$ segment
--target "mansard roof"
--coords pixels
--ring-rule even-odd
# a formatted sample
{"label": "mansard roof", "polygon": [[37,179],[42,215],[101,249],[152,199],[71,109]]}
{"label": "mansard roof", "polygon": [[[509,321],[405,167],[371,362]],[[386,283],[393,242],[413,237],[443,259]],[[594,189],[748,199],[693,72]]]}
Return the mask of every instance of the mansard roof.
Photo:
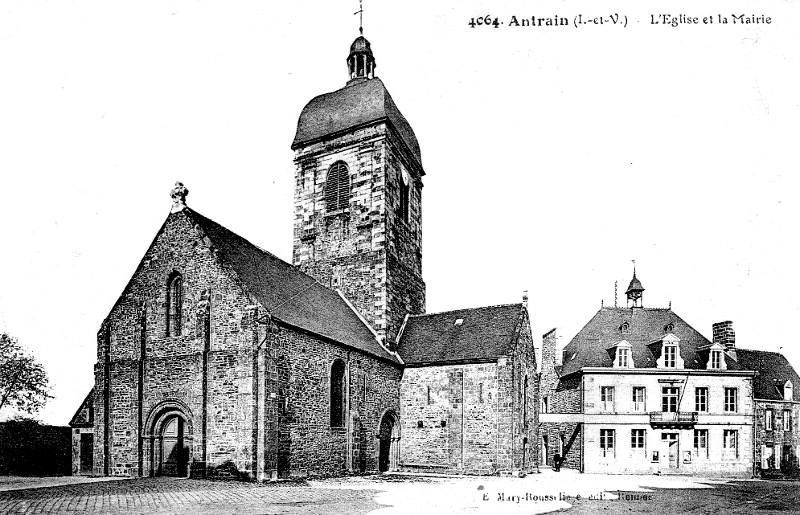
{"label": "mansard roof", "polygon": [[424,365],[490,361],[510,354],[524,318],[522,303],[512,304],[457,310],[440,313],[409,316],[400,335],[398,352],[406,365]]}
{"label": "mansard roof", "polygon": [[[376,335],[350,306],[339,293],[322,285],[299,269],[251,243],[242,237],[189,208],[184,208],[182,212],[197,224],[218,251],[218,257],[235,272],[242,284],[273,317],[291,326],[337,342],[383,359],[398,363],[398,359],[379,344]],[[169,216],[178,216],[177,212]]]}
{"label": "mansard roof", "polygon": [[394,128],[410,151],[417,163],[421,166],[421,156],[419,144],[413,130],[394,102],[381,80],[376,78],[354,82],[338,90],[315,97],[303,109],[298,121],[296,134],[292,145],[292,149],[349,131],[381,122],[386,122]]}
{"label": "mansard roof", "polygon": [[92,388],[79,407],[69,422],[69,426],[74,428],[79,427],[93,427],[94,423],[94,410],[93,406],[94,400],[94,388]]}
{"label": "mansard roof", "polygon": [[[708,353],[698,352],[699,347],[710,345],[710,341],[693,328],[670,309],[666,308],[639,308],[603,307],[594,316],[578,333],[563,350],[562,376],[574,373],[585,367],[613,367],[613,356],[606,350],[623,339],[631,344],[631,354],[635,368],[655,368],[661,350],[659,345],[652,345],[659,342],[669,334],[674,334],[679,340],[680,353],[686,369],[706,369]],[[725,355],[727,370],[742,370],[730,356]]]}
{"label": "mansard roof", "polygon": [[736,350],[738,364],[744,369],[757,371],[758,375],[754,378],[754,397],[758,399],[777,400],[783,400],[784,385],[789,379],[793,386],[793,400],[800,400],[800,394],[796,390],[800,384],[800,378],[786,358],[782,354],[775,352],[741,349]]}

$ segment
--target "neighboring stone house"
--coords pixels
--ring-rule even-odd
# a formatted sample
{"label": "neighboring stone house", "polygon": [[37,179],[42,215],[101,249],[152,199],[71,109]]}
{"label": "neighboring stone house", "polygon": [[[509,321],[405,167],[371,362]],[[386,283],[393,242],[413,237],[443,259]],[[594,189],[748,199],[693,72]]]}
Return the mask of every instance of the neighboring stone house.
{"label": "neighboring stone house", "polygon": [[72,418],[69,424],[72,432],[72,464],[71,471],[73,475],[91,475],[95,472],[93,467],[94,451],[94,389],[92,389],[86,397]]}
{"label": "neighboring stone house", "polygon": [[[295,152],[295,206],[293,264],[285,262],[186,206],[187,189],[179,182],[172,193],[173,208],[98,333],[93,410],[93,473],[108,475],[230,476],[253,479],[393,470],[405,467],[404,461],[437,466],[450,473],[510,472],[535,466],[535,450],[528,444],[536,427],[533,372],[536,366],[527,311],[523,305],[463,310],[464,327],[449,334],[423,330],[432,323],[456,324],[437,315],[425,316],[425,286],[421,270],[421,200],[423,168],[415,134],[374,72],[376,64],[369,42],[361,36],[354,41],[347,60],[350,79],[344,88],[312,99],[301,112],[292,148]],[[435,416],[449,426],[425,433],[403,421],[403,410],[416,418],[429,405],[414,393],[425,382],[454,402]],[[448,460],[424,461],[414,450],[441,445],[445,437]],[[447,359],[424,360],[430,349],[446,350]],[[484,388],[493,401],[480,407]],[[482,427],[485,419],[495,420],[494,426]]]}
{"label": "neighboring stone house", "polygon": [[[739,364],[743,367],[757,372],[754,382],[754,393],[756,409],[755,422],[755,462],[758,469],[767,473],[777,471],[790,474],[798,474],[798,457],[800,451],[800,397],[795,390],[800,383],[800,378],[786,358],[781,353],[751,350],[738,349],[736,353]],[[726,332],[729,339],[733,338],[732,328]]]}
{"label": "neighboring stone house", "polygon": [[408,317],[399,338],[399,351],[406,365],[401,386],[401,425],[402,429],[401,464],[403,469],[413,471],[493,474],[502,471],[526,471],[535,467],[535,429],[538,424],[535,406],[536,394],[536,366],[526,302],[522,303]]}
{"label": "neighboring stone house", "polygon": [[540,451],[546,464],[551,464],[556,453],[565,458],[564,466],[587,472],[625,473],[694,473],[718,475],[751,476],[753,467],[753,372],[736,361],[735,349],[732,342],[709,341],[668,308],[644,308],[642,301],[643,288],[635,273],[627,291],[628,307],[602,307],[565,347],[561,365],[557,364],[555,330],[544,335],[540,384]]}

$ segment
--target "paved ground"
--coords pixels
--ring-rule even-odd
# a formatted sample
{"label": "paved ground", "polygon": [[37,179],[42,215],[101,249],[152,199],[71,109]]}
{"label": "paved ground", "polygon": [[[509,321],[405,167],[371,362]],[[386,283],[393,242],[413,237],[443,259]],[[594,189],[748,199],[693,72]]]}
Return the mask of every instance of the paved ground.
{"label": "paved ground", "polygon": [[[385,515],[434,513],[529,514],[567,510],[570,514],[609,513],[654,513],[741,514],[800,513],[800,484],[796,482],[730,481],[682,477],[582,475],[570,471],[557,473],[546,472],[524,478],[468,477],[457,478],[402,476],[390,475],[262,485],[249,483],[157,478],[110,481],[0,491],[0,513],[58,513],[223,514],[364,514]],[[0,490],[10,482],[0,479]]]}

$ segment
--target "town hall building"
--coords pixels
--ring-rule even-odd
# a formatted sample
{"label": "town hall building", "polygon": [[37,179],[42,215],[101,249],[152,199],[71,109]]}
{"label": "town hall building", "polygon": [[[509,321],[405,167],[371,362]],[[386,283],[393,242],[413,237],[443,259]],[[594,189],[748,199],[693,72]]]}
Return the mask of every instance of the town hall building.
{"label": "town hall building", "polygon": [[74,471],[98,475],[224,477],[262,480],[282,477],[404,470],[489,474],[529,470],[536,466],[536,364],[526,298],[520,303],[426,314],[425,283],[422,276],[422,194],[425,172],[416,135],[375,72],[376,62],[369,42],[361,35],[353,43],[346,61],[350,79],[342,89],[313,98],[301,111],[294,139],[294,215],[292,263],[286,262],[187,206],[188,189],[179,182],[172,191],[172,208],[130,280],[98,330],[94,388],[72,420]]}

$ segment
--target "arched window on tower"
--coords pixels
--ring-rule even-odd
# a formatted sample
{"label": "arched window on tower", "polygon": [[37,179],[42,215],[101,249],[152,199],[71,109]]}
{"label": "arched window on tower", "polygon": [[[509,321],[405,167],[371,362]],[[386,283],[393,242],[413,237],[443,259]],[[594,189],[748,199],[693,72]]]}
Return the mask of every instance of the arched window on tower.
{"label": "arched window on tower", "polygon": [[401,219],[406,222],[409,222],[410,200],[410,176],[404,171],[401,176],[399,192],[399,199],[398,214]]}
{"label": "arched window on tower", "polygon": [[173,272],[168,280],[167,295],[167,309],[166,332],[166,336],[177,336],[181,334],[182,309],[183,299],[183,293],[182,276],[177,272]]}
{"label": "arched window on tower", "polygon": [[344,387],[345,365],[342,360],[338,359],[333,362],[331,369],[330,396],[330,423],[331,427],[342,427],[344,420]]}
{"label": "arched window on tower", "polygon": [[350,190],[349,172],[346,164],[342,161],[338,161],[330,167],[326,178],[325,189],[325,195],[326,209],[328,213],[338,212],[345,209],[349,206]]}

